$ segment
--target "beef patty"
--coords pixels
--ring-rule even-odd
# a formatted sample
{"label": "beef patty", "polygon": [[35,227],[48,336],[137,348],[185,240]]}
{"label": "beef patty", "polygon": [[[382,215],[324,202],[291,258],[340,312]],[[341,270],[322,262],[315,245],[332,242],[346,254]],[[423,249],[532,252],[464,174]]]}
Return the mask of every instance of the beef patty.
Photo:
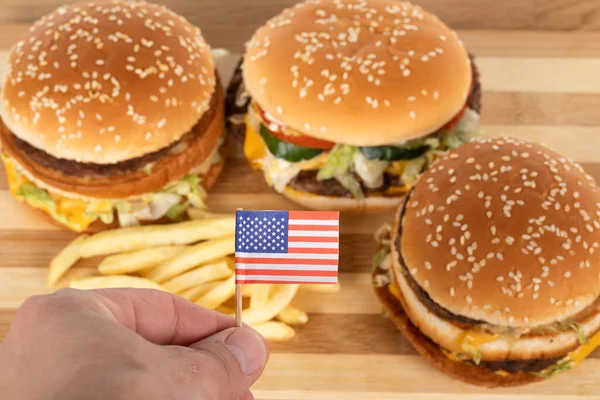
{"label": "beef patty", "polygon": [[[90,176],[113,176],[125,174],[142,169],[147,165],[160,159],[171,151],[176,151],[176,147],[185,145],[198,136],[203,134],[212,120],[216,112],[217,106],[217,90],[215,90],[211,99],[209,108],[202,116],[196,125],[192,127],[190,131],[183,135],[180,139],[161,149],[136,158],[131,159],[112,164],[104,164],[86,163],[65,159],[57,158],[33,146],[27,142],[22,140],[13,134],[6,135],[7,140],[12,140],[17,148],[27,157],[33,162],[44,167],[59,171],[71,176],[81,177]],[[3,123],[0,129],[8,129]]]}
{"label": "beef patty", "polygon": [[[337,179],[329,179],[321,181],[317,180],[318,170],[306,170],[300,172],[289,184],[290,187],[299,191],[333,197],[342,197],[353,198],[353,196]],[[391,174],[385,173],[383,185],[374,189],[366,187],[360,178],[356,174],[355,177],[360,183],[364,193],[384,192],[391,186],[401,186],[402,184],[399,176]]]}

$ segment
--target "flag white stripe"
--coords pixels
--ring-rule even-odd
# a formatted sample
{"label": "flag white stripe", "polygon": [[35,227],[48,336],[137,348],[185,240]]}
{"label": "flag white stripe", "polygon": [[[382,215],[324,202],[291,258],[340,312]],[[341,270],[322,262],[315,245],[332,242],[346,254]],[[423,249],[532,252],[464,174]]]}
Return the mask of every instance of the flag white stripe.
{"label": "flag white stripe", "polygon": [[249,276],[249,275],[238,274],[236,278],[238,282],[242,283],[247,280],[250,281],[254,280],[267,281],[287,281],[302,283],[337,283],[337,277],[313,276],[278,276],[256,275]]}
{"label": "flag white stripe", "polygon": [[340,221],[336,220],[321,220],[301,219],[291,219],[288,221],[288,225],[310,225],[331,226],[338,226]]}
{"label": "flag white stripe", "polygon": [[339,244],[336,242],[292,242],[288,243],[288,248],[322,248],[335,249],[339,247]]}
{"label": "flag white stripe", "polygon": [[333,260],[337,260],[339,255],[337,254],[318,254],[308,253],[304,254],[300,253],[282,254],[270,253],[245,253],[239,252],[235,254],[235,257],[246,258],[265,258],[269,259],[273,258],[292,259],[312,259]]}
{"label": "flag white stripe", "polygon": [[302,236],[315,237],[339,237],[339,231],[311,231],[299,230],[291,229],[293,230],[289,230],[288,235],[290,237],[298,237]]}
{"label": "flag white stripe", "polygon": [[294,270],[301,271],[337,271],[338,269],[337,265],[322,265],[300,264],[259,264],[241,263],[237,263],[235,266],[236,270],[264,270],[262,269],[275,270],[290,271]]}

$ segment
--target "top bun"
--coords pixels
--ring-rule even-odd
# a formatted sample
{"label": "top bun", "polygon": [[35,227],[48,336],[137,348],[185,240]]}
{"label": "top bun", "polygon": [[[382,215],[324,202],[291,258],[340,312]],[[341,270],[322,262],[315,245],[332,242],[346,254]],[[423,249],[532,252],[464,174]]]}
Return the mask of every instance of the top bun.
{"label": "top bun", "polygon": [[543,146],[514,139],[505,138],[472,142],[460,147],[435,163],[421,177],[408,198],[402,225],[401,252],[410,274],[436,303],[456,314],[505,326],[533,326],[566,319],[587,307],[600,295],[600,250],[599,239],[600,191],[591,177],[585,174],[579,165]]}
{"label": "top bun", "polygon": [[276,119],[297,130],[315,137],[340,143],[362,146],[386,145],[433,133],[454,117],[465,104],[472,80],[472,72],[468,55],[457,35],[436,17],[409,3],[395,0],[317,0],[300,3],[284,11],[258,30],[248,45],[244,61],[244,77],[246,88],[259,105]]}
{"label": "top bun", "polygon": [[116,163],[158,150],[180,139],[204,115],[215,88],[215,71],[210,49],[199,31],[185,19],[162,6],[141,2],[111,0],[63,6],[36,22],[24,39],[12,48],[1,95],[3,120],[12,132],[21,139],[57,158],[100,164]]}

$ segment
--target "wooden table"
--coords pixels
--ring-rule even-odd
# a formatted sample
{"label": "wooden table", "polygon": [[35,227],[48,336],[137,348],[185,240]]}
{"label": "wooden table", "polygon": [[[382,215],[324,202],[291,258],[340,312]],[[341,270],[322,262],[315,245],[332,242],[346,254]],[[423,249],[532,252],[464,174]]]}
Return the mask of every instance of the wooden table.
{"label": "wooden table", "polygon": [[[421,0],[421,4],[459,30],[470,51],[478,56],[477,62],[483,74],[484,98],[483,120],[488,136],[512,135],[545,143],[580,162],[596,179],[600,181],[600,0]],[[342,221],[340,278],[344,289],[335,296],[301,294],[295,303],[310,312],[311,321],[291,343],[273,345],[273,353],[268,369],[254,389],[258,398],[271,399],[439,399],[563,399],[600,397],[600,351],[596,353],[576,370],[544,383],[513,389],[491,391],[453,381],[430,368],[395,330],[391,323],[380,316],[380,308],[372,293],[369,271],[374,248],[372,233],[380,224],[389,220],[389,216],[344,216]],[[44,283],[48,260],[75,235],[57,230],[10,197],[3,169],[0,173],[0,340],[5,336],[16,309],[27,296],[47,292]],[[201,26],[208,41],[215,47],[223,47],[237,53],[256,27],[293,0],[169,0],[163,2]],[[233,155],[219,183],[211,194],[209,203],[216,210],[232,211],[237,207],[287,209],[296,207],[268,188],[260,174],[250,170],[239,152]],[[58,6],[60,0],[2,0],[0,11],[0,63],[4,63],[8,49],[36,18]],[[82,262],[74,274],[91,273],[95,260]]]}

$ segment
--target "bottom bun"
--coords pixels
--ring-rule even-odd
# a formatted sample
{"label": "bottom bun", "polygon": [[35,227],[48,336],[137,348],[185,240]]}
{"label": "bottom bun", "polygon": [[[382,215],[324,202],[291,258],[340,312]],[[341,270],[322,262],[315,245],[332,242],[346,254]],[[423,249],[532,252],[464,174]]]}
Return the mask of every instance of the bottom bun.
{"label": "bottom bun", "polygon": [[[454,378],[470,384],[491,388],[519,386],[544,380],[527,372],[520,372],[507,375],[500,375],[484,367],[464,362],[450,360],[443,352],[440,347],[425,336],[410,320],[405,312],[403,303],[390,293],[389,287],[393,283],[380,287],[375,287],[375,292],[390,318],[403,335],[424,358],[436,369]],[[375,274],[383,272],[378,269]]]}
{"label": "bottom bun", "polygon": [[373,213],[392,212],[396,210],[399,205],[403,200],[404,196],[395,197],[369,196],[363,199],[359,199],[344,197],[332,197],[319,195],[298,191],[287,186],[282,194],[289,199],[307,208],[317,210],[365,213]]}

